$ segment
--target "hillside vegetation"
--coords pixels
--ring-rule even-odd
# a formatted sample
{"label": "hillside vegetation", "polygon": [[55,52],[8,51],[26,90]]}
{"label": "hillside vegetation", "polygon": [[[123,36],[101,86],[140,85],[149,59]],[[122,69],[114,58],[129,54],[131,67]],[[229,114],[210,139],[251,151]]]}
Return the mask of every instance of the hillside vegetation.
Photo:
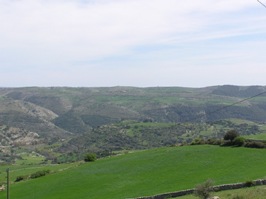
{"label": "hillside vegetation", "polygon": [[209,138],[221,138],[226,131],[231,128],[237,129],[241,135],[261,134],[265,133],[266,103],[266,87],[260,86],[243,87],[226,85],[201,88],[161,87],[147,88],[125,87],[95,88],[74,88],[62,87],[40,88],[36,87],[22,88],[0,88],[0,161],[11,162],[23,157],[19,153],[26,152],[35,152],[45,157],[47,161],[60,162],[80,160],[85,152],[94,152],[101,156],[109,155],[118,150],[146,149],[156,147],[178,145],[185,142],[190,142],[199,136]]}

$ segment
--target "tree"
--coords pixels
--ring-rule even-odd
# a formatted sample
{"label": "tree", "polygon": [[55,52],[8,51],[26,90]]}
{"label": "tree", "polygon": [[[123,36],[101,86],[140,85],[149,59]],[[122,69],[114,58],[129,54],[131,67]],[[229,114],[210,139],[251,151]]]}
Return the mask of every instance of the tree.
{"label": "tree", "polygon": [[95,156],[97,155],[93,153],[89,153],[85,155],[84,160],[86,162],[91,162],[95,161],[97,157]]}
{"label": "tree", "polygon": [[213,185],[213,181],[209,179],[210,180],[208,180],[203,183],[196,186],[194,193],[194,195],[202,199],[208,199],[210,196],[212,191],[213,192],[214,190]]}
{"label": "tree", "polygon": [[233,141],[233,143],[235,146],[239,146],[239,147],[244,145],[245,143],[245,138],[244,138],[240,136],[236,137]]}
{"label": "tree", "polygon": [[239,133],[235,130],[229,130],[224,136],[224,140],[229,140],[231,142],[237,137],[239,136]]}

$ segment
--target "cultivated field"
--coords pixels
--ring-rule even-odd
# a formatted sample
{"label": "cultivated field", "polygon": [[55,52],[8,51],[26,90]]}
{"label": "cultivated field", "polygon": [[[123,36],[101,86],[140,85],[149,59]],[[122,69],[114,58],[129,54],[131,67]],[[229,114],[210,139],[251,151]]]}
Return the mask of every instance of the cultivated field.
{"label": "cultivated field", "polygon": [[[221,184],[238,182],[242,182],[265,177],[266,154],[264,149],[234,148],[203,145],[205,146],[192,146],[161,148],[151,150],[131,152],[113,157],[100,159],[95,162],[83,164],[61,165],[62,169],[59,169],[60,165],[54,166],[46,166],[45,169],[50,169],[51,174],[40,178],[23,181],[11,184],[11,198],[22,199],[62,199],[60,198],[68,199],[79,198],[108,199],[131,198],[140,196],[153,195],[161,193],[193,188],[207,179],[215,180],[215,184]],[[19,175],[30,174],[29,170],[20,166],[11,166],[11,175],[13,180]],[[5,181],[4,177],[6,167],[1,166],[1,181]],[[5,193],[0,191],[0,198],[4,197]],[[40,169],[32,166],[32,172]]]}

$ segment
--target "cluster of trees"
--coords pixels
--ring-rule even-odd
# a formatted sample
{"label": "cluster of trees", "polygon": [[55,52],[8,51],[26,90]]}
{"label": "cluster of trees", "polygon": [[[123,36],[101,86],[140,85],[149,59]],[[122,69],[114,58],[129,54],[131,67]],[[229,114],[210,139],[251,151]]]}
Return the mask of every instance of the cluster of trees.
{"label": "cluster of trees", "polygon": [[247,139],[241,136],[240,135],[236,130],[230,130],[226,132],[223,138],[224,139],[217,139],[213,138],[206,140],[205,140],[202,138],[197,138],[193,140],[190,144],[193,145],[198,145],[207,144],[225,146],[246,147],[251,148],[266,148],[266,141],[258,140]]}
{"label": "cluster of trees", "polygon": [[[153,122],[148,119],[140,121],[142,122],[132,120],[122,121],[118,123],[107,125],[92,129],[86,133],[71,139],[71,140],[62,144],[62,145],[54,151],[63,154],[58,157],[50,157],[54,154],[47,150],[47,153],[39,151],[39,153],[46,157],[54,163],[58,163],[73,162],[83,160],[85,154],[91,152],[96,154],[98,158],[112,155],[114,151],[147,149],[157,147],[167,146],[186,145],[190,143],[193,144],[203,144],[222,145],[226,144],[230,145],[233,143],[238,145],[242,145],[244,141],[241,137],[234,142],[228,142],[223,139],[225,133],[225,129],[234,129],[244,135],[256,134],[260,132],[259,126],[254,124],[239,124],[228,120],[205,123],[161,123]],[[245,140],[246,146],[256,147],[257,141],[256,143]],[[196,138],[200,133],[203,138]]]}
{"label": "cluster of trees", "polygon": [[229,130],[224,136],[224,141],[223,145],[228,146],[242,146],[252,148],[266,148],[266,143],[262,141],[246,139],[245,138],[240,136],[238,132],[235,130]]}

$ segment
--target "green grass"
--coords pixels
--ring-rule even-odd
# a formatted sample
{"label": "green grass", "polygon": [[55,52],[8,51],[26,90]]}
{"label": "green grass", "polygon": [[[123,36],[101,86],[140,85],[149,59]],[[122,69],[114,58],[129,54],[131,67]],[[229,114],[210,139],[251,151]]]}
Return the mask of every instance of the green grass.
{"label": "green grass", "polygon": [[8,165],[0,166],[0,183],[4,183],[6,180],[6,169],[9,168],[10,170],[10,179],[13,183],[15,181],[16,177],[21,176],[29,176],[29,175],[38,171],[46,170],[50,170],[52,172],[50,173],[55,173],[63,171],[77,166],[80,163],[72,163],[70,164],[57,164],[39,165],[30,164],[16,165]]}
{"label": "green grass", "polygon": [[245,136],[244,135],[245,138],[257,140],[266,140],[266,133],[262,133],[260,134]]}
{"label": "green grass", "polygon": [[[147,195],[153,195],[161,193],[192,188],[210,178],[214,180],[216,184],[220,184],[240,182],[261,178],[265,176],[266,156],[265,150],[242,148],[236,148],[212,146],[187,146],[183,147],[162,148],[144,151],[139,151],[109,158],[105,158],[60,172],[36,179],[12,184],[11,198],[22,199],[62,199],[71,199],[76,198],[83,199],[87,198],[100,199],[110,199],[129,198]],[[0,198],[4,197],[4,193],[0,193]],[[3,174],[0,178],[3,179]]]}
{"label": "green grass", "polygon": [[45,159],[45,157],[35,153],[21,153],[23,154],[19,154],[21,158],[21,159],[16,160],[16,164],[21,165],[36,165],[42,163]]}
{"label": "green grass", "polygon": [[[233,199],[237,198],[238,195],[239,199],[265,199],[266,193],[266,186],[259,186],[257,187],[246,188],[242,189],[232,190],[217,192],[212,193],[213,196],[218,196],[222,199],[222,198],[227,199]],[[178,197],[175,199],[197,199],[199,198],[193,195],[189,195],[187,196]]]}

